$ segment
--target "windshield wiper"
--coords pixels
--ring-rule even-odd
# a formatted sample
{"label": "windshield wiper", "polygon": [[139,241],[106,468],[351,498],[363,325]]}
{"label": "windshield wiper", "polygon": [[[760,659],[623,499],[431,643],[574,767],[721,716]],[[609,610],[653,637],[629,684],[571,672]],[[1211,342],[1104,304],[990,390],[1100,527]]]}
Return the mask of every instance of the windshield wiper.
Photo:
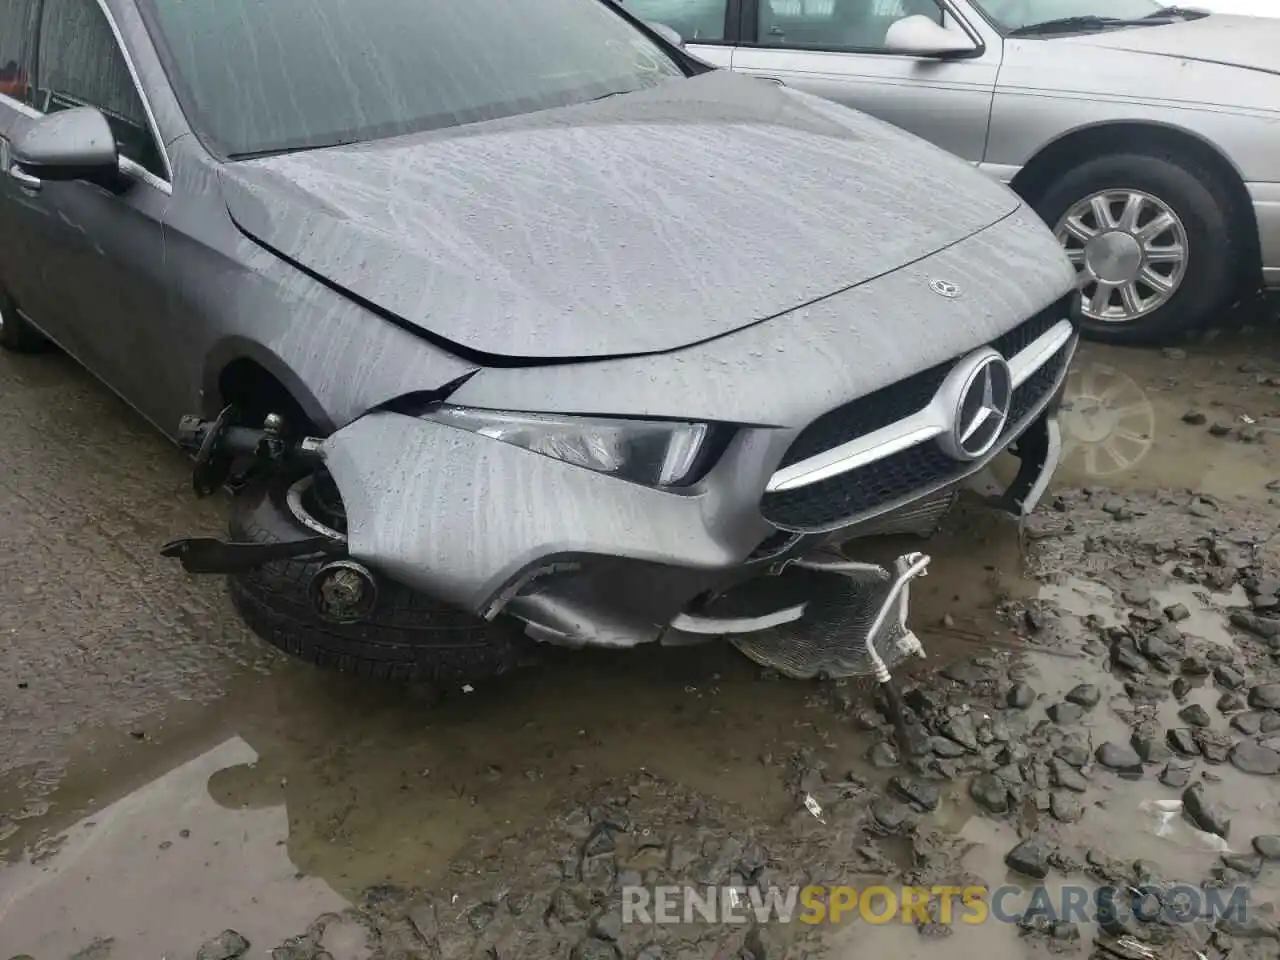
{"label": "windshield wiper", "polygon": [[1190,20],[1198,20],[1210,15],[1207,10],[1175,6],[1168,6],[1143,16],[1143,20],[1177,19]]}
{"label": "windshield wiper", "polygon": [[1205,11],[1174,6],[1168,6],[1138,18],[1124,18],[1090,15],[1056,18],[1036,23],[1027,24],[1009,31],[1008,35],[1016,37],[1093,31],[1130,26],[1151,26],[1165,24],[1177,19],[1194,20],[1208,15]]}
{"label": "windshield wiper", "polygon": [[240,161],[265,158],[351,145],[362,141],[354,139],[340,139],[331,142],[312,144],[293,145],[230,153],[226,155],[226,159],[232,161]]}
{"label": "windshield wiper", "polygon": [[1058,33],[1080,32],[1105,29],[1144,21],[1135,21],[1095,15],[1086,15],[1057,18],[1025,25],[1010,30],[1008,35],[1016,37]]}

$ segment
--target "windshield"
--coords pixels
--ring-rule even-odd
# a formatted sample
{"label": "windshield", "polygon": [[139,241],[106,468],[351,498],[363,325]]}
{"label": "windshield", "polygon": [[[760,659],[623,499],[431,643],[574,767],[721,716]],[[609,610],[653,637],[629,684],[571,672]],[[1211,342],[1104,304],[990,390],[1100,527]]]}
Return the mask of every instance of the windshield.
{"label": "windshield", "polygon": [[207,146],[217,154],[233,158],[361,141],[531,112],[638,90],[684,74],[676,63],[644,35],[598,0],[161,0],[145,0],[146,15],[182,104]]}
{"label": "windshield", "polygon": [[1133,19],[1145,17],[1169,5],[1155,0],[977,0],[979,6],[1006,32],[1019,30],[1031,25],[1064,18],[1093,16],[1122,19]]}

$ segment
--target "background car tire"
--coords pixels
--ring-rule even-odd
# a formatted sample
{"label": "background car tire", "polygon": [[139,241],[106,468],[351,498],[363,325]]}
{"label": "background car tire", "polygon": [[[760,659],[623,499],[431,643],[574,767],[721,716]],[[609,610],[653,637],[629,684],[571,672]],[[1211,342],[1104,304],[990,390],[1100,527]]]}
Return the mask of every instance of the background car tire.
{"label": "background car tire", "polygon": [[[436,601],[397,582],[380,577],[376,605],[366,619],[356,623],[334,623],[322,617],[309,600],[309,582],[321,564],[315,561],[282,561],[227,578],[233,604],[250,629],[272,646],[317,665],[371,678],[452,683],[493,677],[529,661],[532,645],[514,623],[501,619],[491,623]],[[292,514],[286,500],[288,490],[301,474],[282,471],[242,489],[234,498],[229,523],[232,540],[276,543],[315,535]]]}
{"label": "background car tire", "polygon": [[1195,327],[1211,321],[1216,310],[1225,308],[1236,290],[1238,254],[1238,231],[1233,228],[1233,207],[1228,195],[1212,173],[1179,156],[1120,153],[1099,156],[1065,173],[1049,185],[1032,205],[1052,230],[1075,204],[1103,190],[1139,191],[1162,201],[1180,220],[1187,236],[1187,260],[1180,284],[1165,303],[1133,321],[1113,322],[1083,318],[1084,335],[1090,339],[1119,344],[1157,344],[1170,342]]}
{"label": "background car tire", "polygon": [[49,341],[20,316],[14,303],[6,293],[0,290],[0,348],[19,353],[31,353],[42,352],[50,346]]}

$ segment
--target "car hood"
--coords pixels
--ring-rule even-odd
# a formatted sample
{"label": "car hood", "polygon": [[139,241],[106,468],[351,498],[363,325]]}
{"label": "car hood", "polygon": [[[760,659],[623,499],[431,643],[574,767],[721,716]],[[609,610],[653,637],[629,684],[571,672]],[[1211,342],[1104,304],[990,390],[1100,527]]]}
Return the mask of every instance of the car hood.
{"label": "car hood", "polygon": [[1280,74],[1280,19],[1214,14],[1197,20],[1177,22],[1159,26],[1133,28],[1070,38],[1068,42],[1242,68],[1272,74]]}
{"label": "car hood", "polygon": [[[383,313],[482,360],[486,357],[533,363],[662,352],[712,339],[880,276],[971,236],[1018,208],[1014,194],[931,144],[864,115],[766,81],[715,71],[694,78],[572,107],[352,147],[325,149],[226,164],[220,183],[230,215],[242,231],[275,253]],[[900,323],[929,321],[903,316]]]}

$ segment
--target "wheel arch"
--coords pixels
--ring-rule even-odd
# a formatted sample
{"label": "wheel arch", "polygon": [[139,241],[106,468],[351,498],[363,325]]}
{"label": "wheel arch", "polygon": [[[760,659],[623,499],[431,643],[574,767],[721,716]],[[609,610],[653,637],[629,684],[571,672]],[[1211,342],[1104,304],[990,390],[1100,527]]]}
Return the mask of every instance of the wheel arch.
{"label": "wheel arch", "polygon": [[1013,178],[1009,185],[1029,204],[1034,205],[1058,176],[1074,165],[1101,154],[1123,152],[1184,157],[1210,172],[1225,192],[1231,207],[1229,214],[1233,222],[1243,227],[1239,283],[1261,285],[1261,258],[1258,224],[1243,176],[1232,160],[1215,145],[1202,136],[1183,127],[1151,120],[1134,121],[1117,120],[1082,126],[1064,132],[1041,147]]}
{"label": "wheel arch", "polygon": [[233,338],[224,342],[207,357],[202,385],[203,415],[211,418],[226,404],[234,403],[245,415],[247,421],[256,425],[269,413],[280,413],[292,429],[326,436],[335,426],[319,401],[282,359],[263,345],[249,339]]}

